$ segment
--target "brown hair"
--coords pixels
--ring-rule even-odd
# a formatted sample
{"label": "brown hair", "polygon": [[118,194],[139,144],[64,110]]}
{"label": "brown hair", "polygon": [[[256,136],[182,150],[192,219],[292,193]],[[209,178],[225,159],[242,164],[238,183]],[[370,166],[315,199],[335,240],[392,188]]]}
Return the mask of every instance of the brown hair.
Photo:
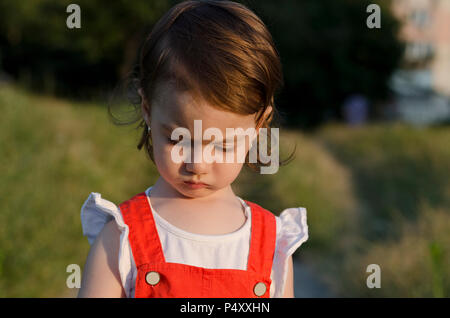
{"label": "brown hair", "polygon": [[[155,25],[141,47],[137,68],[132,80],[135,89],[142,89],[146,105],[151,108],[151,103],[156,97],[156,87],[163,83],[171,82],[181,91],[187,90],[194,95],[200,97],[216,107],[236,113],[249,115],[257,113],[257,127],[270,128],[277,111],[274,104],[274,96],[284,83],[280,58],[271,35],[264,24],[258,16],[242,4],[230,1],[196,0],[198,1],[184,1],[172,7]],[[141,113],[139,128],[143,128],[142,135],[137,148],[145,147],[149,156],[153,161],[153,152],[150,134]],[[258,164],[250,164],[246,159],[246,164],[255,170],[263,165],[258,158]],[[261,117],[269,106],[273,107],[271,113],[265,118]],[[287,161],[292,159],[292,155]]]}

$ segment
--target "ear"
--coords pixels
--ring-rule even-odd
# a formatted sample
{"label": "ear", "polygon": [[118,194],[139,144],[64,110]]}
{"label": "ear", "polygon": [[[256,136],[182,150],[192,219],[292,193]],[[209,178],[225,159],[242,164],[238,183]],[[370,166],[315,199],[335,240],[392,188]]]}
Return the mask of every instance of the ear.
{"label": "ear", "polygon": [[150,113],[149,115],[150,110],[148,106],[147,102],[143,93],[143,91],[141,87],[140,89],[139,87],[138,92],[141,97],[141,109],[145,122],[146,120],[147,126],[150,126]]}

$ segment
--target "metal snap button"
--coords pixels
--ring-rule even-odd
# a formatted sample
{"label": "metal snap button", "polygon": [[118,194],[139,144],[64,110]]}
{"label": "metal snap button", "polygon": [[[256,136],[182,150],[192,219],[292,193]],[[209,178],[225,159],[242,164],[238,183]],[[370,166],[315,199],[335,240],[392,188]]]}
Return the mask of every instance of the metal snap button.
{"label": "metal snap button", "polygon": [[147,272],[145,279],[148,284],[153,286],[159,283],[160,279],[160,276],[158,272],[154,271]]}
{"label": "metal snap button", "polygon": [[258,282],[254,287],[254,294],[259,297],[264,295],[265,294],[267,289],[266,285],[262,282]]}

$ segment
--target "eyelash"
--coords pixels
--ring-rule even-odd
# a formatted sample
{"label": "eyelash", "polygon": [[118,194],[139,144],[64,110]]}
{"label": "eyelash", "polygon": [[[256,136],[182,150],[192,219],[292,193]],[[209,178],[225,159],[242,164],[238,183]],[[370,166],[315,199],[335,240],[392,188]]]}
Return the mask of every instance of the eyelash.
{"label": "eyelash", "polygon": [[180,141],[175,140],[172,140],[169,136],[167,139],[170,144],[174,145],[178,143]]}
{"label": "eyelash", "polygon": [[223,151],[230,151],[234,149],[234,145],[230,146],[220,145],[216,145],[215,147],[220,150]]}
{"label": "eyelash", "polygon": [[[227,151],[232,150],[234,149],[234,145],[231,146],[227,145],[215,145],[215,148],[221,151]],[[173,144],[171,145],[175,145],[180,141],[175,140],[172,140],[169,136],[167,139],[168,143]]]}

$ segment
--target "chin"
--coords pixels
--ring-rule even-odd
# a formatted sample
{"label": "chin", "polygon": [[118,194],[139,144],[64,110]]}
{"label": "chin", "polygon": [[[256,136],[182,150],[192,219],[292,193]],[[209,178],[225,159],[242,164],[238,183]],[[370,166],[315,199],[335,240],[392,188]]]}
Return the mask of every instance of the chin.
{"label": "chin", "polygon": [[178,192],[187,197],[192,198],[198,198],[205,197],[210,195],[215,191],[207,190],[203,190],[205,189],[199,190],[183,190]]}

